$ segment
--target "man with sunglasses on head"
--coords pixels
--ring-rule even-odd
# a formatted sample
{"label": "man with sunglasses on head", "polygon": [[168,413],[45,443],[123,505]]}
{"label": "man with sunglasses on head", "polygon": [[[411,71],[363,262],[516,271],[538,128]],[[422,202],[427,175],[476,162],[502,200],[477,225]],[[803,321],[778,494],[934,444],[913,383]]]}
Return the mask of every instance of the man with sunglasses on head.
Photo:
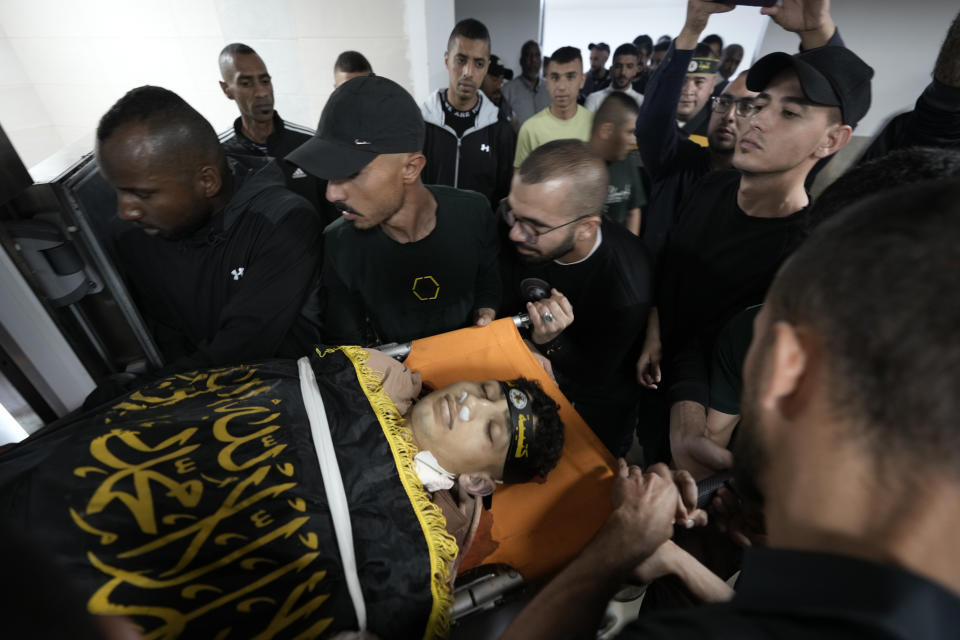
{"label": "man with sunglasses on head", "polygon": [[[624,455],[630,447],[636,419],[637,383],[633,374],[652,297],[649,260],[642,241],[623,226],[603,217],[609,179],[605,162],[584,142],[569,139],[548,142],[530,153],[514,174],[510,194],[501,204],[500,215],[508,231],[509,245],[503,248],[504,313],[527,312],[532,323],[529,339],[550,362],[559,387],[613,455]],[[551,287],[547,297],[534,301],[522,300],[521,282],[529,278],[539,278]]]}

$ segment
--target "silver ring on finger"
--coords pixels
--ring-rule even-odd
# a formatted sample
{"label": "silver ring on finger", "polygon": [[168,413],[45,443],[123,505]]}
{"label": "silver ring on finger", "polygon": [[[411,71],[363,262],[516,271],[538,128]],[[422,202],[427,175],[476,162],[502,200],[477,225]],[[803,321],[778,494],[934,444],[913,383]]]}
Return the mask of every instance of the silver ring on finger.
{"label": "silver ring on finger", "polygon": [[548,311],[547,311],[542,314],[543,320],[547,323],[552,323],[554,320],[554,316]]}

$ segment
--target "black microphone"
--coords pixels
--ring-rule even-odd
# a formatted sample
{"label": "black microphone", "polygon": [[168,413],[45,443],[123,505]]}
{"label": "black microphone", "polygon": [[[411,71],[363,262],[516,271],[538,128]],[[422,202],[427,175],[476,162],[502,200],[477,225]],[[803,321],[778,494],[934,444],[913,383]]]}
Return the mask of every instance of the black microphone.
{"label": "black microphone", "polygon": [[549,297],[551,288],[548,282],[541,279],[532,277],[523,279],[520,283],[520,287],[521,297],[524,302],[534,302]]}

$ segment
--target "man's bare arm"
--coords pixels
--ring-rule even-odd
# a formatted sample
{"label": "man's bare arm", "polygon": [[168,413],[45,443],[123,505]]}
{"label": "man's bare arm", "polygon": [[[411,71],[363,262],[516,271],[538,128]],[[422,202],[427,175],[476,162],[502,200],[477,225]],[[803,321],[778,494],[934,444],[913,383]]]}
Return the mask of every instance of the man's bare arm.
{"label": "man's bare arm", "polygon": [[669,434],[672,458],[676,468],[689,471],[697,481],[702,480],[732,466],[732,454],[724,448],[726,443],[720,444],[713,441],[708,428],[706,407],[694,401],[681,401],[671,405]]}
{"label": "man's bare arm", "polygon": [[691,508],[689,501],[692,484],[688,475],[680,480],[680,491],[674,477],[664,465],[653,465],[645,475],[636,467],[628,467],[621,458],[613,493],[614,511],[602,528],[577,558],[540,592],[520,613],[502,637],[509,640],[533,640],[566,637],[593,636],[607,604],[620,585],[626,581],[633,569],[647,558],[671,536],[674,522],[685,522],[689,519],[698,524],[706,523],[704,512]]}
{"label": "man's bare arm", "polygon": [[633,575],[641,582],[647,584],[660,577],[667,575],[677,575],[695,598],[706,603],[728,601],[735,593],[730,586],[690,554],[669,539],[652,555],[634,570]]}
{"label": "man's bare arm", "polygon": [[628,212],[625,225],[628,230],[635,235],[640,236],[642,210],[638,207],[630,210]]}

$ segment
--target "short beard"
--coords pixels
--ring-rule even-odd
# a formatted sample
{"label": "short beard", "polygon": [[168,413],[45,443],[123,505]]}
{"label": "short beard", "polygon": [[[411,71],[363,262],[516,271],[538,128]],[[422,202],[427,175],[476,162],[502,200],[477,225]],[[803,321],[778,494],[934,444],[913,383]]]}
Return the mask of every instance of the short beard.
{"label": "short beard", "polygon": [[[528,254],[518,253],[520,260],[525,263],[532,264],[540,264],[549,262],[557,259],[571,252],[575,247],[575,241],[572,233],[567,236],[564,242],[551,252],[546,254],[541,253],[533,254]],[[524,246],[530,247],[529,244]],[[534,244],[533,248],[537,247]]]}

